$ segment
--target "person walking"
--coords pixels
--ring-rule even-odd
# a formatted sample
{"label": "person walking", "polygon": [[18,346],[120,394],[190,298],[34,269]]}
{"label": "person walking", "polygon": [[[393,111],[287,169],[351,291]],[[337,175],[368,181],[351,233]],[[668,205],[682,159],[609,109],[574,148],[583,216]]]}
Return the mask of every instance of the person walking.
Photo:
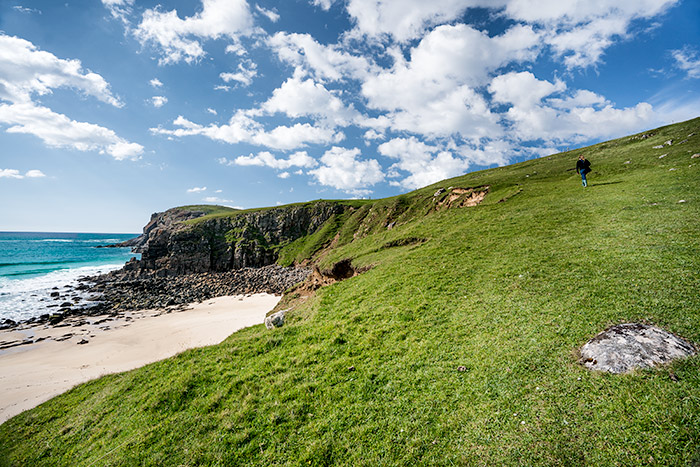
{"label": "person walking", "polygon": [[587,183],[586,174],[591,171],[590,166],[591,166],[590,161],[587,160],[584,155],[580,155],[577,161],[576,166],[577,173],[581,174],[582,183],[583,187],[587,187]]}

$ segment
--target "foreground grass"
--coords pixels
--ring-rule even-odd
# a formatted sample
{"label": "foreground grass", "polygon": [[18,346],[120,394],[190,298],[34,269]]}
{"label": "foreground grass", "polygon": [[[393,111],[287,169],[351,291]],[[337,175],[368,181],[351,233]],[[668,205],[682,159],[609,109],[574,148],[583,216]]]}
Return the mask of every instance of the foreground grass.
{"label": "foreground grass", "polygon": [[[641,321],[660,325],[696,343],[700,342],[700,195],[700,161],[689,156],[700,151],[699,135],[700,119],[659,130],[651,139],[623,139],[584,150],[595,168],[585,191],[571,168],[581,150],[453,179],[410,195],[417,199],[439,187],[491,185],[493,191],[482,206],[425,213],[390,230],[372,227],[369,234],[328,252],[324,264],[351,257],[356,266],[374,265],[368,272],[320,290],[316,296],[294,310],[286,327],[269,332],[260,325],[234,334],[221,345],[188,351],[174,358],[84,384],[0,426],[0,465],[690,465],[700,461],[700,358],[693,357],[662,368],[617,376],[586,371],[577,362],[576,349],[592,336],[614,323]],[[690,141],[660,150],[651,148],[669,139]],[[387,248],[403,238],[420,238],[425,242]]]}

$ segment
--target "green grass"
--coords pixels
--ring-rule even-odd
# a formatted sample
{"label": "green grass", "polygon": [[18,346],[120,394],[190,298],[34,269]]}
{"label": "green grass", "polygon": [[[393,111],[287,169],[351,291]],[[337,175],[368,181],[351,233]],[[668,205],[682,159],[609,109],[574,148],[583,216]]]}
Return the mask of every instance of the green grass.
{"label": "green grass", "polygon": [[[700,151],[700,118],[660,129],[650,139],[625,138],[579,150],[451,179],[403,196],[358,206],[341,225],[329,224],[321,234],[296,245],[294,259],[316,252],[331,237],[339,235],[338,246],[324,253],[322,265],[349,258],[355,266],[374,266],[363,274],[320,290],[316,296],[291,311],[287,326],[270,332],[260,325],[237,332],[220,345],[188,351],[167,360],[84,384],[0,426],[0,465],[550,465],[693,465],[700,461],[700,357],[692,357],[658,369],[615,375],[588,372],[577,361],[576,351],[586,340],[612,324],[638,320],[659,325],[696,343],[700,342],[700,160],[690,157]],[[490,185],[492,189],[479,207],[436,211],[430,205],[438,187]],[[587,190],[572,168],[581,151],[593,162]],[[651,148],[669,139],[689,141],[659,150]],[[387,230],[386,220],[395,220],[394,228]]]}

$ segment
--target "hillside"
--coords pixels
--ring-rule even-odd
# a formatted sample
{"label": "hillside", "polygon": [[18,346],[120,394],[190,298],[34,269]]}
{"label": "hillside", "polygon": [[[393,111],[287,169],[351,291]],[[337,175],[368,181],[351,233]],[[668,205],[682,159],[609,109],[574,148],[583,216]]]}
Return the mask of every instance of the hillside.
{"label": "hillside", "polygon": [[[264,235],[223,237],[229,246],[243,240],[271,251],[279,264],[316,264],[321,272],[349,263],[358,275],[317,289],[313,294],[291,291],[280,306],[292,307],[284,327],[268,331],[262,324],[236,333],[218,346],[193,350],[143,368],[90,382],[0,425],[0,465],[694,465],[700,461],[700,357],[695,356],[660,368],[619,375],[590,372],[578,363],[578,349],[590,338],[615,323],[638,322],[656,324],[696,344],[700,343],[700,195],[700,157],[700,118],[581,149],[454,178],[401,196],[381,200],[348,202],[312,230],[272,245]],[[189,232],[210,222],[229,222],[244,213],[217,211],[185,222]],[[594,167],[586,189],[573,169],[578,154],[585,154]]]}

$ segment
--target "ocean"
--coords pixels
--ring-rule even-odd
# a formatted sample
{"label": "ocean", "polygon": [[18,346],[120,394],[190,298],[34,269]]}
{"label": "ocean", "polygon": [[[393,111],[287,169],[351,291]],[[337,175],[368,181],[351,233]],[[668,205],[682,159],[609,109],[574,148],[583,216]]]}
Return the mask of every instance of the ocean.
{"label": "ocean", "polygon": [[137,234],[50,233],[25,232],[0,232],[0,323],[5,319],[20,321],[51,312],[52,299],[48,296],[56,287],[62,290],[67,285],[75,286],[79,277],[103,273],[120,268],[131,258],[140,256],[131,252],[129,248],[97,248],[97,246],[114,244],[136,237]]}

